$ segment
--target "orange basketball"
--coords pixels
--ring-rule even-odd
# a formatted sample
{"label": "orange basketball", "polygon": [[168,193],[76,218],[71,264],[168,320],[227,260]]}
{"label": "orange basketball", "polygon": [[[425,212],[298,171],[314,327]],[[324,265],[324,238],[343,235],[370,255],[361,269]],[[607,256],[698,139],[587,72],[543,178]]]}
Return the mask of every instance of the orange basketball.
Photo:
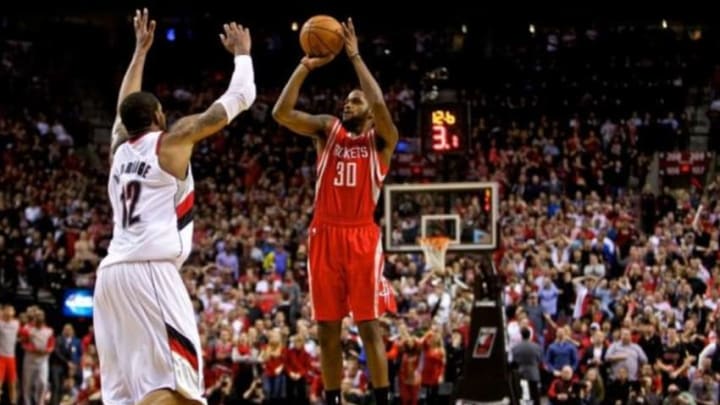
{"label": "orange basketball", "polygon": [[308,19],[303,25],[300,31],[300,45],[307,56],[320,57],[338,53],[344,48],[344,38],[342,26],[335,18],[327,15],[317,15]]}

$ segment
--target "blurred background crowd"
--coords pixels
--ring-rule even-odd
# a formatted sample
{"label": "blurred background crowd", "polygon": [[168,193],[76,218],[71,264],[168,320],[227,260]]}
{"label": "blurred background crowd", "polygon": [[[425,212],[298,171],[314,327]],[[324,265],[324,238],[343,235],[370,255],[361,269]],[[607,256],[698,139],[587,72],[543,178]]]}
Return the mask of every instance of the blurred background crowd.
{"label": "blurred background crowd", "polygon": [[[715,350],[720,294],[720,204],[720,180],[711,157],[698,173],[672,177],[660,171],[661,152],[714,151],[719,147],[720,69],[716,64],[718,34],[707,28],[674,22],[537,25],[490,30],[464,25],[376,32],[369,21],[356,20],[365,58],[382,85],[402,138],[387,182],[496,181],[501,185],[500,248],[491,255],[503,281],[510,362],[552,404],[719,404],[720,350]],[[106,190],[109,129],[116,88],[130,55],[132,35],[122,20],[116,29],[89,17],[47,19],[42,32],[32,29],[33,22],[0,18],[0,217],[0,298],[5,305],[0,323],[0,359],[14,357],[19,395],[26,404],[99,404],[99,378],[90,317],[77,317],[63,310],[70,292],[92,291],[96,266],[106,251],[113,230]],[[260,27],[253,29],[253,51],[259,94],[256,103],[227,129],[197,147],[193,162],[197,194],[193,253],[181,272],[192,298],[203,343],[207,392],[210,404],[263,403],[322,403],[316,328],[309,315],[305,233],[312,214],[315,154],[311,142],[277,127],[269,113],[284,81],[301,56],[292,28]],[[469,332],[474,283],[480,255],[448,253],[446,270],[429,276],[422,253],[386,255],[386,275],[397,292],[399,314],[383,319],[394,399],[401,403],[446,403],[462,373]],[[170,120],[205,107],[224,90],[231,68],[205,18],[201,23],[178,19],[160,20],[158,43],[149,57],[145,87],[159,95]],[[421,103],[446,90],[470,106],[470,142],[462,155],[422,155],[416,114]],[[300,108],[312,112],[338,112],[354,77],[343,54],[327,70],[315,72],[301,93]],[[372,404],[364,351],[355,325],[348,319],[343,328],[344,363],[343,402],[350,404]]]}

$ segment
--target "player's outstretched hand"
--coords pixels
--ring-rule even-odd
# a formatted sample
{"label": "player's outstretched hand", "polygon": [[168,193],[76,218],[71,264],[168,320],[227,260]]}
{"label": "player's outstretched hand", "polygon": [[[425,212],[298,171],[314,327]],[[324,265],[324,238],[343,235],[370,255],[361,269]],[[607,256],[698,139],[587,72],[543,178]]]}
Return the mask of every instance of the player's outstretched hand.
{"label": "player's outstretched hand", "polygon": [[251,48],[251,38],[249,29],[242,26],[234,22],[223,25],[224,33],[220,33],[220,38],[223,45],[228,51],[234,55],[249,55]]}
{"label": "player's outstretched hand", "polygon": [[149,16],[148,9],[144,7],[143,11],[137,10],[133,19],[134,28],[136,40],[136,52],[146,54],[149,50],[153,42],[156,24],[156,20],[149,20]]}
{"label": "player's outstretched hand", "polygon": [[324,65],[325,65],[334,59],[335,55],[333,54],[320,57],[316,57],[306,56],[302,58],[301,62],[307,69],[311,71]]}
{"label": "player's outstretched hand", "polygon": [[344,34],[345,48],[347,55],[351,58],[359,54],[358,40],[356,35],[354,26],[352,18],[348,18],[347,22],[342,24]]}

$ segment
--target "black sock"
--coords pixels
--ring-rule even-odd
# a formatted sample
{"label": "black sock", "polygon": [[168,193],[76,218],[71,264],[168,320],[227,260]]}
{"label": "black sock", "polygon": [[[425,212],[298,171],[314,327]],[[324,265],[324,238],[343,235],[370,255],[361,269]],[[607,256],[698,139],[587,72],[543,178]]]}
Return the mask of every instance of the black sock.
{"label": "black sock", "polygon": [[375,404],[378,405],[388,405],[389,403],[388,395],[389,391],[389,389],[386,385],[386,387],[376,388],[373,389],[373,391],[375,399]]}
{"label": "black sock", "polygon": [[336,390],[326,390],[325,392],[325,396],[326,404],[329,405],[338,405],[341,403],[340,400],[340,390],[338,389]]}

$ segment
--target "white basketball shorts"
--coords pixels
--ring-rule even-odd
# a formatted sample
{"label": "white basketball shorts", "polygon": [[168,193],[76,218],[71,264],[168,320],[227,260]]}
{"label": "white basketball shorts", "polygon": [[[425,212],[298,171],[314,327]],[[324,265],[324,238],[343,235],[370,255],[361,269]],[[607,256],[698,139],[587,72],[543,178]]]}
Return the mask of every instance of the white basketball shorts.
{"label": "white basketball shorts", "polygon": [[137,262],[113,264],[98,270],[93,302],[93,318],[95,339],[99,356],[103,404],[108,405],[119,405],[134,404],[153,391],[164,388],[174,390],[186,397],[205,405],[202,354],[198,329],[189,295],[175,265],[169,262]]}

